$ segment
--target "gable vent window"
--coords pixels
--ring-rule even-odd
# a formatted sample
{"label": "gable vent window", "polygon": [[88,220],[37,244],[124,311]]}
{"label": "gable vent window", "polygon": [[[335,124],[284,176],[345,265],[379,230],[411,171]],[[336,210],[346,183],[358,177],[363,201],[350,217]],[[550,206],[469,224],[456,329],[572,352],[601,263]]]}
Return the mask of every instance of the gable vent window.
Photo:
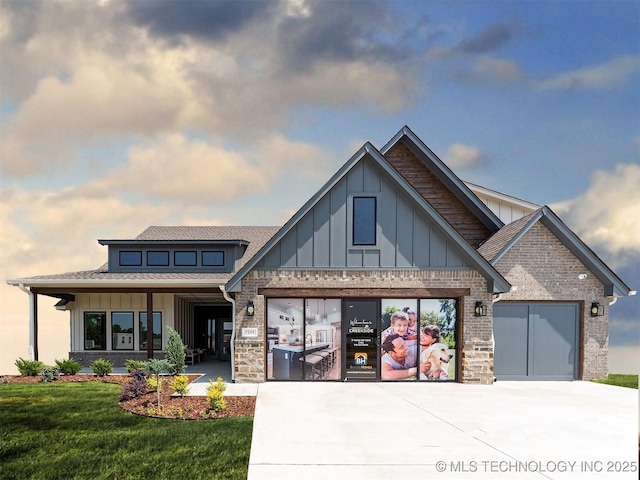
{"label": "gable vent window", "polygon": [[376,197],[353,197],[353,245],[376,245]]}
{"label": "gable vent window", "polygon": [[195,251],[176,251],[174,254],[174,266],[197,266],[197,256]]}
{"label": "gable vent window", "polygon": [[120,266],[142,266],[142,251],[119,251],[119,262]]}

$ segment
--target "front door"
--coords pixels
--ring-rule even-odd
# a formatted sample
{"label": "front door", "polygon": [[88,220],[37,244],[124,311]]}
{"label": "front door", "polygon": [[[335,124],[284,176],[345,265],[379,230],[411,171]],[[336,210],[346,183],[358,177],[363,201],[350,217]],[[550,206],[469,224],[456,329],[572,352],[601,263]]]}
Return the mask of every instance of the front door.
{"label": "front door", "polygon": [[365,299],[357,299],[355,300],[345,300],[344,305],[344,335],[345,355],[343,379],[354,381],[374,381],[378,379],[378,362],[379,350],[378,339],[379,309],[377,300]]}

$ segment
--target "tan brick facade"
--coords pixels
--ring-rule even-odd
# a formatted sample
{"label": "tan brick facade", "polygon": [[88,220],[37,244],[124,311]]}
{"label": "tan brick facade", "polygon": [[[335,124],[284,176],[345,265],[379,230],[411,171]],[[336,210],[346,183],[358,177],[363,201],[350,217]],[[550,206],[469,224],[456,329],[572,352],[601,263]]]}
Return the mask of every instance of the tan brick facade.
{"label": "tan brick facade", "polygon": [[402,175],[406,178],[421,195],[472,245],[476,247],[491,234],[488,228],[484,225],[480,221],[410,150],[407,146],[400,142],[385,154],[386,160]]}
{"label": "tan brick facade", "polygon": [[[487,282],[478,272],[470,270],[439,271],[261,271],[253,270],[242,280],[242,292],[237,295],[235,357],[235,378],[237,383],[262,382],[266,379],[265,323],[265,297],[257,294],[259,289],[270,288],[359,289],[372,289],[399,288],[406,289],[406,297],[415,297],[411,290],[429,288],[470,288],[470,295],[460,299],[458,324],[462,331],[462,338],[458,337],[459,365],[459,380],[463,382],[488,384],[493,382],[493,354],[491,312],[485,317],[473,317],[475,301],[481,300],[487,305],[491,305],[491,294],[487,293]],[[258,327],[258,339],[242,339],[242,328]],[[247,316],[244,307],[248,300],[253,300],[255,308],[255,317]]]}
{"label": "tan brick facade", "polygon": [[[579,356],[580,362],[579,377],[584,380],[606,377],[608,370],[607,360],[608,348],[608,299],[603,296],[604,290],[603,284],[589,272],[585,266],[541,223],[537,223],[497,262],[496,268],[517,290],[503,295],[502,301],[569,301],[581,303],[580,333],[581,341]],[[605,306],[604,316],[590,317],[590,307],[593,300]],[[577,277],[585,272],[588,276],[582,280]]]}

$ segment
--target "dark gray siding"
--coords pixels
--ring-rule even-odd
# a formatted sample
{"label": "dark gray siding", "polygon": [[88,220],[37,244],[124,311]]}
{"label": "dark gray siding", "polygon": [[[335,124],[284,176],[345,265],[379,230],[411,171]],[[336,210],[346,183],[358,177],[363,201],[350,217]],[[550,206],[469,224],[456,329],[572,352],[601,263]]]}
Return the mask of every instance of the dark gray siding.
{"label": "dark gray siding", "polygon": [[[421,208],[395,187],[391,179],[371,161],[363,159],[306,214],[258,264],[258,269],[298,268],[470,268],[460,251],[440,233]],[[352,246],[351,203],[354,195],[376,196],[377,202],[377,225],[376,246]]]}

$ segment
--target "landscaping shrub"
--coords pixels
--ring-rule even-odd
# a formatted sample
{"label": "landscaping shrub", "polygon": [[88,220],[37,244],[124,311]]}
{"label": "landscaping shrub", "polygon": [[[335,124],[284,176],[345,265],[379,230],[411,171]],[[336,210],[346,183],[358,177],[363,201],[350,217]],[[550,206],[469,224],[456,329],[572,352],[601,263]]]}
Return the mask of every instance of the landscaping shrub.
{"label": "landscaping shrub", "polygon": [[173,365],[167,372],[173,375],[179,375],[183,373],[186,368],[185,359],[185,346],[178,332],[167,325],[169,336],[165,350],[165,358]]}
{"label": "landscaping shrub", "polygon": [[226,389],[226,385],[220,376],[215,383],[211,380],[209,380],[209,385],[207,388],[207,400],[211,410],[215,412],[219,412],[223,411],[226,407],[226,401],[223,394]]}
{"label": "landscaping shrub", "polygon": [[127,371],[127,372],[131,374],[134,370],[144,370],[146,363],[145,361],[132,359],[128,359],[125,363],[125,367]]}
{"label": "landscaping shrub", "polygon": [[45,366],[40,369],[39,374],[41,382],[45,383],[56,380],[60,377],[60,368],[57,366]]}
{"label": "landscaping shrub", "polygon": [[63,360],[54,360],[60,372],[65,375],[74,375],[78,373],[82,369],[82,365],[73,359],[67,359]]}
{"label": "landscaping shrub", "polygon": [[147,383],[148,377],[148,373],[140,369],[133,369],[130,373],[130,381],[122,385],[122,389],[119,397],[119,401],[124,401],[139,397],[147,393],[149,389]]}
{"label": "landscaping shrub", "polygon": [[113,371],[113,365],[110,361],[100,358],[93,361],[90,365],[90,367],[95,374],[101,377],[107,375]]}
{"label": "landscaping shrub", "polygon": [[45,366],[43,362],[35,360],[27,360],[20,358],[14,362],[19,372],[22,376],[34,376],[38,375],[39,371]]}
{"label": "landscaping shrub", "polygon": [[188,385],[189,381],[188,377],[184,375],[180,375],[175,377],[171,383],[170,386],[173,391],[181,396],[181,397],[188,393],[189,389]]}

